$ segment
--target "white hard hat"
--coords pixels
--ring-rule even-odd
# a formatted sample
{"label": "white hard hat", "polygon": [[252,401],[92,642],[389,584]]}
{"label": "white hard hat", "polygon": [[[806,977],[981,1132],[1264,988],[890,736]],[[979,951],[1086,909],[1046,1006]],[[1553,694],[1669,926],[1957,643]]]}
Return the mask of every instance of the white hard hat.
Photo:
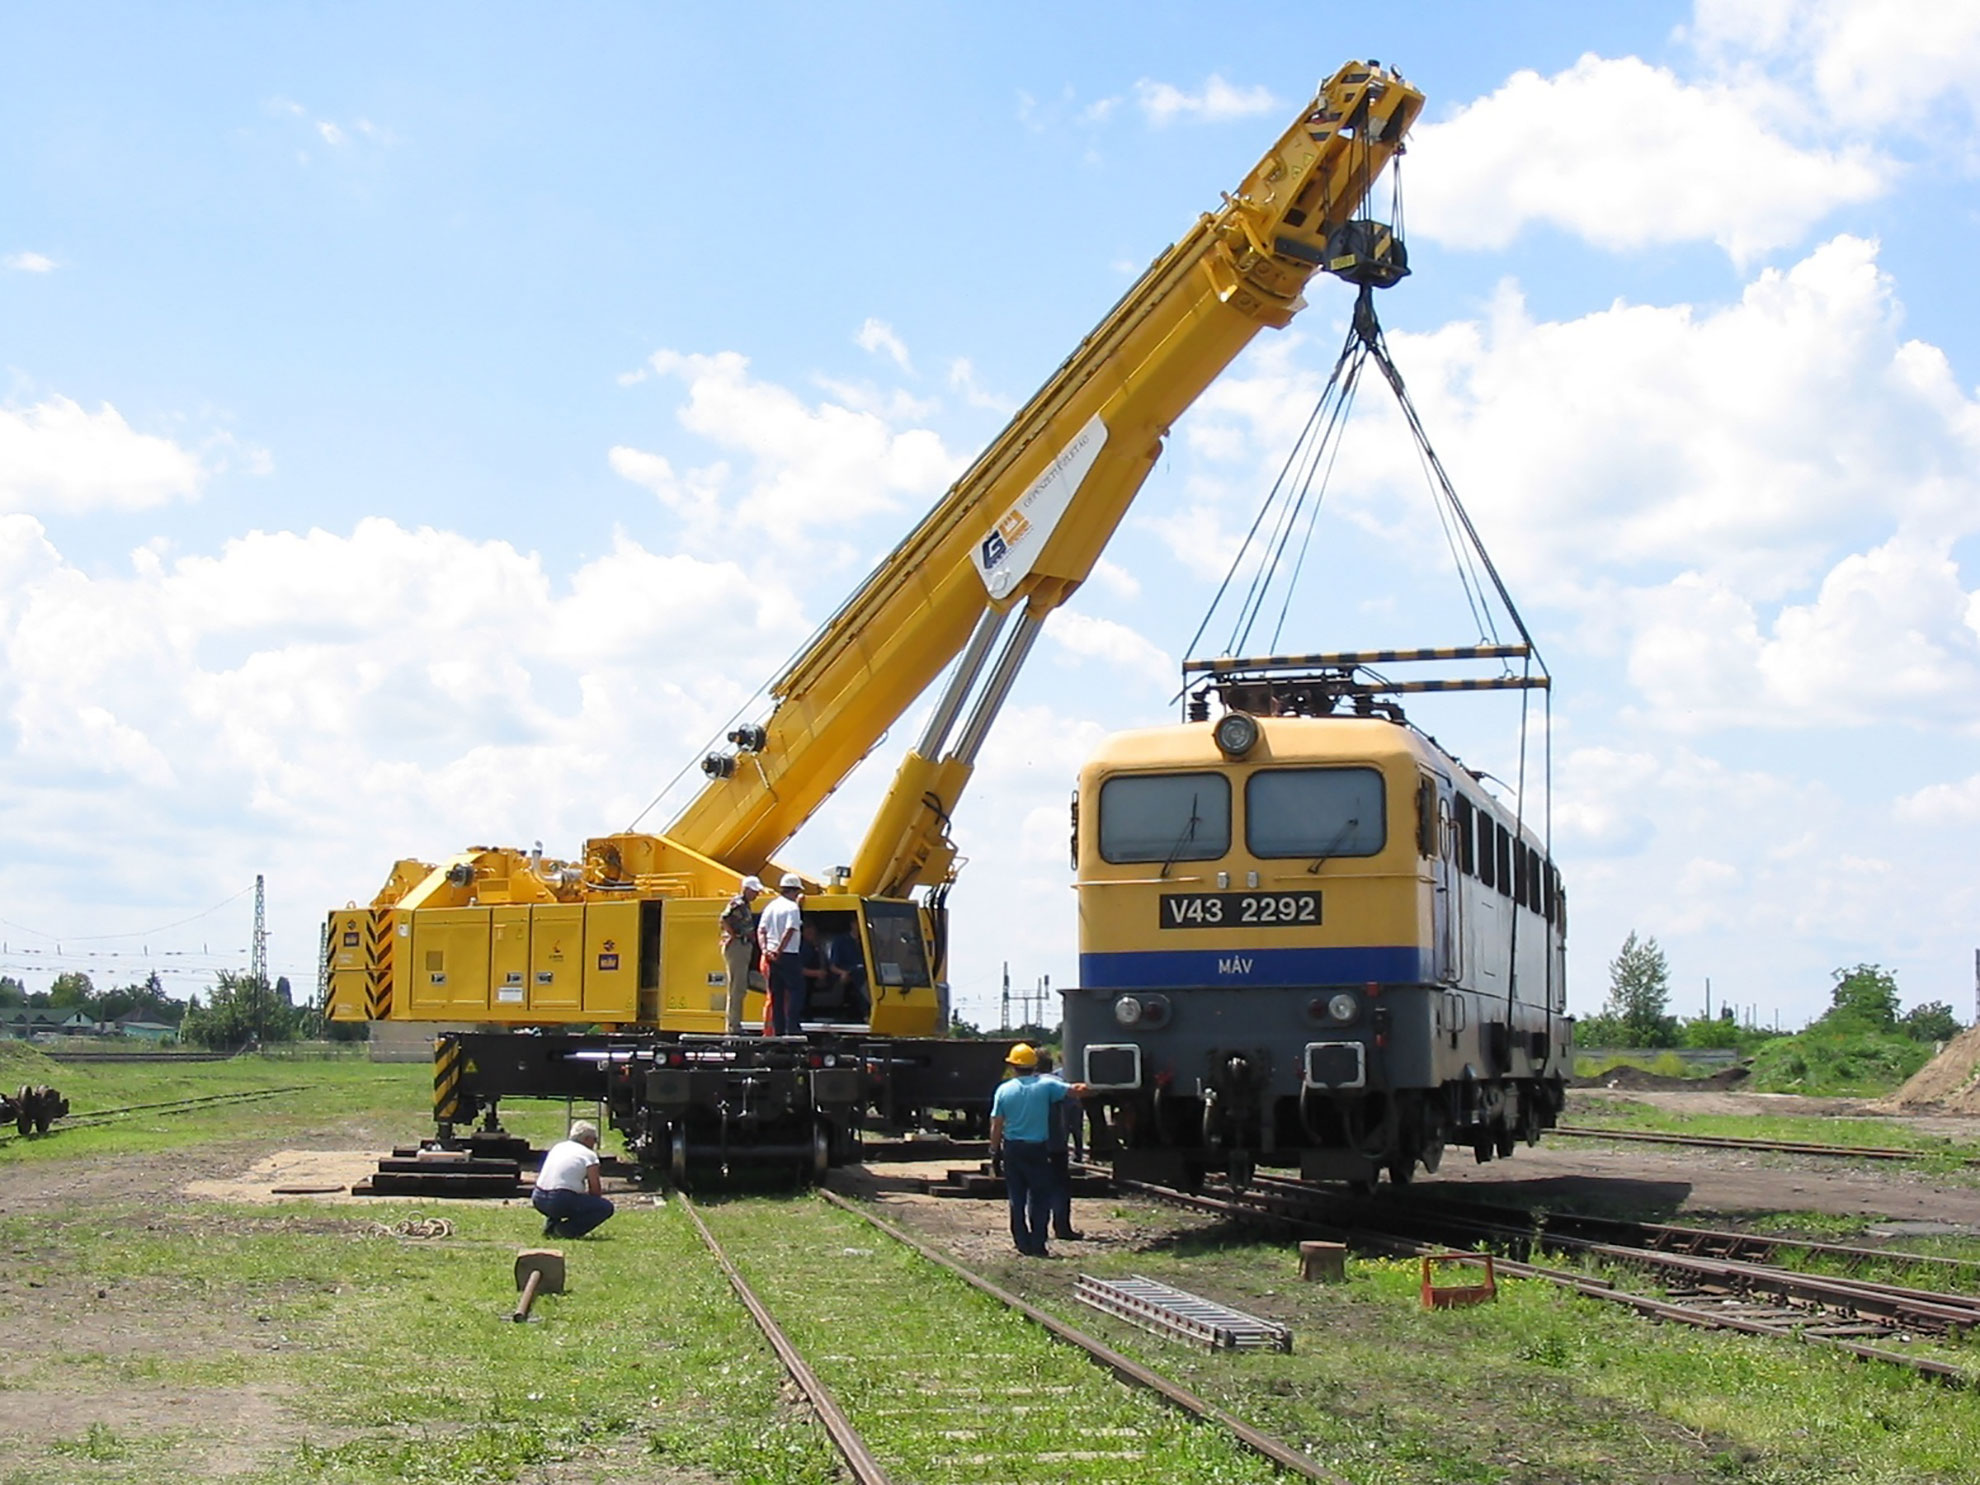
{"label": "white hard hat", "polygon": [[785,873],[780,880],[780,890],[796,889],[802,891],[804,884],[801,878],[796,873]]}
{"label": "white hard hat", "polygon": [[751,894],[762,893],[763,885],[760,879],[754,875],[749,875],[742,878],[740,885],[740,890]]}

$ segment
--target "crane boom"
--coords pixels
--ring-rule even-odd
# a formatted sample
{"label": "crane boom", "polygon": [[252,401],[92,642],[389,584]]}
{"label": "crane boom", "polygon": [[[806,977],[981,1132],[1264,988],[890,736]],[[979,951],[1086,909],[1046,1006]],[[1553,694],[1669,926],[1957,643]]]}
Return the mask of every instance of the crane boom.
{"label": "crane boom", "polygon": [[1089,574],[1157,458],[1172,423],[1264,326],[1283,327],[1302,306],[1305,283],[1345,251],[1339,238],[1422,106],[1422,94],[1376,64],[1348,64],[1331,77],[1223,205],[1162,254],[770,688],[775,709],[734,760],[710,759],[711,780],[663,832],[667,843],[739,871],[760,870],[960,652],[966,656],[934,727],[908,756],[853,864],[848,890],[897,897],[921,882],[945,879],[955,856],[945,829],[988,719],[966,729],[955,751],[938,758],[944,737],[1006,614],[1022,614],[984,699],[992,713],[1044,616],[1069,598]]}
{"label": "crane boom", "polygon": [[[1423,96],[1391,70],[1355,62],[1334,73],[1223,205],[1163,253],[772,684],[769,716],[730,734],[736,748],[703,761],[710,779],[661,835],[629,831],[591,838],[575,862],[501,846],[474,847],[439,862],[401,859],[369,905],[336,909],[325,923],[328,1006],[335,1020],[639,1027],[666,1037],[736,1032],[737,1015],[716,927],[725,902],[747,875],[769,874],[773,857],[953,661],[923,733],[906,755],[849,867],[806,894],[805,919],[839,947],[841,992],[832,1020],[895,1040],[941,1036],[948,1026],[945,914],[939,889],[953,879],[956,854],[947,826],[989,729],[1046,617],[1085,581],[1153,465],[1173,422],[1263,327],[1288,324],[1313,273],[1325,270],[1362,283],[1388,283],[1407,270],[1387,227],[1353,218],[1422,107]],[[571,1088],[568,1069],[600,1054],[587,1042],[536,1037],[436,1055],[436,1123],[449,1126],[462,1108],[454,1061],[483,1080],[477,1106],[490,1113],[499,1093]],[[741,1104],[656,1068],[642,1096],[658,1099],[636,1137],[647,1149],[716,1109],[721,1145],[737,1108],[768,1119],[747,1056],[735,1066]],[[916,1052],[884,1062],[944,1086],[956,1058]],[[853,1097],[829,1065],[803,1094],[834,1104]]]}

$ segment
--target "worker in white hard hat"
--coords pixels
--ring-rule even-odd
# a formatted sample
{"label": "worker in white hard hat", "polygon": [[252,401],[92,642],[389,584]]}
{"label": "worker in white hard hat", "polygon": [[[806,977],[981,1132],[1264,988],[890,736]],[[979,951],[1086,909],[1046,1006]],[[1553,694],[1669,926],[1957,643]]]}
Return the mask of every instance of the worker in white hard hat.
{"label": "worker in white hard hat", "polygon": [[741,879],[737,892],[729,901],[720,917],[720,941],[725,964],[727,993],[726,1030],[731,1036],[740,1033],[745,996],[751,987],[751,976],[757,953],[754,902],[764,892],[763,884],[757,876],[749,875]]}
{"label": "worker in white hard hat", "polygon": [[795,873],[785,873],[780,880],[778,896],[765,907],[758,921],[758,932],[770,1005],[765,1027],[766,1034],[782,1036],[802,1036],[806,991],[802,969],[801,942],[803,881]]}

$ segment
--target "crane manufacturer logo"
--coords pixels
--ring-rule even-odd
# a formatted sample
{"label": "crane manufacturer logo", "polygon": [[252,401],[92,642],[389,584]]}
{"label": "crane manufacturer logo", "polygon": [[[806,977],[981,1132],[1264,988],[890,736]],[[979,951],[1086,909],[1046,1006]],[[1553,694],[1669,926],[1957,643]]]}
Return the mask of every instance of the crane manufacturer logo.
{"label": "crane manufacturer logo", "polygon": [[1017,502],[1006,510],[980,544],[973,558],[990,597],[1007,598],[1031,569],[1092,468],[1107,439],[1107,428],[1096,413],[1072,438],[1043,473]]}

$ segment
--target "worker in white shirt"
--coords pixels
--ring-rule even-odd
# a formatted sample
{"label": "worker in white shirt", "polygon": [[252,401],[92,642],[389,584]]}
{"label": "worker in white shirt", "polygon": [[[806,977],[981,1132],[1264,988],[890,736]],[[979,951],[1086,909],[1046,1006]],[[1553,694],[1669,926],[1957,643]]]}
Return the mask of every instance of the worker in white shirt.
{"label": "worker in white shirt", "polygon": [[586,1235],[613,1215],[615,1204],[601,1193],[601,1161],[596,1151],[600,1132],[593,1122],[581,1120],[571,1124],[568,1138],[552,1146],[543,1158],[532,1197],[532,1206],[545,1217],[543,1236],[573,1238]]}
{"label": "worker in white shirt", "polygon": [[763,909],[758,922],[758,935],[763,957],[766,982],[771,1003],[765,1031],[778,1036],[802,1036],[802,1022],[806,1006],[806,988],[802,967],[801,944],[803,882],[796,874],[785,873],[780,880],[778,896]]}

